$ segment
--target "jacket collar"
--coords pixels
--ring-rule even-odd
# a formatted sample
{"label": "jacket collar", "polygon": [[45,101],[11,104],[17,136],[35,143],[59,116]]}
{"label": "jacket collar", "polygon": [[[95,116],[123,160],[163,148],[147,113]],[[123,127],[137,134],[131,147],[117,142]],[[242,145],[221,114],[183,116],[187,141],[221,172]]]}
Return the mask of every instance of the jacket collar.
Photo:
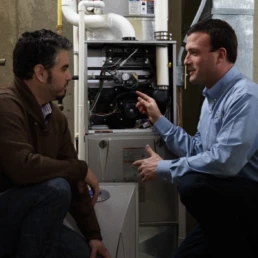
{"label": "jacket collar", "polygon": [[14,89],[19,96],[20,99],[27,112],[33,117],[34,121],[39,123],[43,128],[44,126],[44,120],[42,111],[41,107],[38,103],[35,97],[25,82],[20,79],[16,77],[15,78],[14,85]]}

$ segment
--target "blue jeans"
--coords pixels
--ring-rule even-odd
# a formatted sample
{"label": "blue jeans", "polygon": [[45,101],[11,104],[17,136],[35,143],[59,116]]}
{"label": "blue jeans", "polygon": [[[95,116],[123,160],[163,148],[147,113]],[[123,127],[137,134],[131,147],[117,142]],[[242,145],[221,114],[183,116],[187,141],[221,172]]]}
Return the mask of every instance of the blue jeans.
{"label": "blue jeans", "polygon": [[71,195],[71,191],[69,183],[64,178],[57,178],[28,186],[12,188],[0,197],[0,258],[5,257],[30,258],[67,258],[65,257],[88,258],[90,255],[90,250],[85,240],[78,233],[63,225],[63,221],[70,207]]}

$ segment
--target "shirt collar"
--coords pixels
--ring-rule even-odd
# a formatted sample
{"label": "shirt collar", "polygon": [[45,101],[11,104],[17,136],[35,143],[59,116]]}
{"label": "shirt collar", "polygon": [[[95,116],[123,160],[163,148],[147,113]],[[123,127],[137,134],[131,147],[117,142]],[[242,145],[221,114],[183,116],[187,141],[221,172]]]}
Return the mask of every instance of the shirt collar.
{"label": "shirt collar", "polygon": [[48,115],[52,113],[52,109],[50,103],[48,103],[46,104],[41,107],[44,120],[45,120]]}
{"label": "shirt collar", "polygon": [[239,74],[239,73],[238,69],[234,66],[211,88],[210,89],[206,88],[203,91],[203,95],[208,98],[217,99],[227,90],[233,86],[234,85],[229,83],[233,78]]}

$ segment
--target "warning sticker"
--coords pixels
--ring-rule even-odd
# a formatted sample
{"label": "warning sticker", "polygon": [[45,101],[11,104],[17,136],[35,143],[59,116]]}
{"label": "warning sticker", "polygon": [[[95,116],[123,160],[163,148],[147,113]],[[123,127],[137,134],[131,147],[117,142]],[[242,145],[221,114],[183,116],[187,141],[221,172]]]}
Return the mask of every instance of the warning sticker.
{"label": "warning sticker", "polygon": [[129,15],[140,15],[141,13],[141,1],[139,0],[129,0]]}
{"label": "warning sticker", "polygon": [[154,0],[129,0],[129,15],[145,15],[149,14],[153,15],[154,13]]}

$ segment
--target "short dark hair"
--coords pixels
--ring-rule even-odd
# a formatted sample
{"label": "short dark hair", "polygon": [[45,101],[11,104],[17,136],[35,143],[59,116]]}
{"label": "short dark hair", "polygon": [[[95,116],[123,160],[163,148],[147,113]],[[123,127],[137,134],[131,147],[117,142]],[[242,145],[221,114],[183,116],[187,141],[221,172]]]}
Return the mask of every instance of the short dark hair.
{"label": "short dark hair", "polygon": [[33,70],[36,65],[39,64],[43,65],[46,69],[49,69],[55,65],[57,55],[61,49],[70,50],[72,47],[72,43],[65,37],[57,34],[50,30],[42,29],[32,32],[24,32],[18,40],[13,51],[13,71],[16,76],[22,80],[31,79],[34,72]]}
{"label": "short dark hair", "polygon": [[206,19],[204,20],[199,22],[190,27],[190,28],[187,33],[187,37],[193,33],[198,32],[202,32],[207,33],[210,37],[211,47],[211,51],[214,51],[222,47],[226,49],[227,53],[227,58],[229,62],[234,63],[236,62],[237,56],[237,52],[238,44],[237,37],[233,28],[225,21],[218,19]]}

